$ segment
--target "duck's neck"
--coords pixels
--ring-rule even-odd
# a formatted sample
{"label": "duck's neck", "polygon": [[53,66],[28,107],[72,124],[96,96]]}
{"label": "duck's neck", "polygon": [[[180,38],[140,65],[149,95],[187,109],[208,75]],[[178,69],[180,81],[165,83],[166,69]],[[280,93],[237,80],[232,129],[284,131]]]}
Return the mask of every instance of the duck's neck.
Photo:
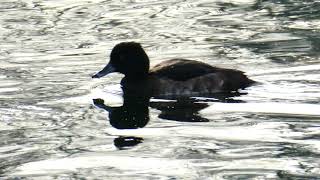
{"label": "duck's neck", "polygon": [[134,74],[124,75],[126,76],[122,79],[125,81],[132,82],[138,82],[147,80],[149,76],[149,73],[143,73],[139,74],[135,73]]}
{"label": "duck's neck", "polygon": [[140,96],[145,97],[149,97],[152,89],[152,85],[149,80],[150,80],[149,76],[137,77],[136,78],[131,76],[129,77],[125,76],[121,81],[121,85],[124,92],[128,95]]}

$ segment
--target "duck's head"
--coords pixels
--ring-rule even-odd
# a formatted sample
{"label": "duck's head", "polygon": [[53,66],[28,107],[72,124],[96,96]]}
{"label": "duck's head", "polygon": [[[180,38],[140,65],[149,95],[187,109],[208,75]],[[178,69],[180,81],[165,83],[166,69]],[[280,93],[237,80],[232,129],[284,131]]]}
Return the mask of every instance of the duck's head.
{"label": "duck's head", "polygon": [[122,42],[124,43],[117,44],[113,49],[111,52],[110,56],[110,60],[108,64],[99,72],[93,76],[91,77],[94,78],[100,78],[110,73],[114,72],[118,72],[123,74],[128,78],[138,78],[145,77],[148,75],[149,69],[149,59],[147,55],[139,43],[131,42]]}

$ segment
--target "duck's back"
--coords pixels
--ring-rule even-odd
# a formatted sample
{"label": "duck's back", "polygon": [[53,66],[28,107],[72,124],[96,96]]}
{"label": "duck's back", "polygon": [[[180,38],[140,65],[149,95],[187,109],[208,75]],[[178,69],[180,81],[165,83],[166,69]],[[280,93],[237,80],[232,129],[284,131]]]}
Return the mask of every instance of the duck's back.
{"label": "duck's back", "polygon": [[197,77],[201,76],[218,71],[220,69],[215,67],[214,67],[202,62],[190,60],[180,59],[172,59],[158,64],[151,69],[150,72],[151,75],[155,75],[159,77],[164,77],[172,80],[179,81],[184,81]]}
{"label": "duck's back", "polygon": [[241,71],[231,69],[227,69],[215,67],[205,63],[197,61],[180,59],[172,59],[174,60],[165,61],[153,67],[150,71],[150,75],[158,79],[162,79],[156,83],[157,89],[166,95],[165,91],[168,91],[168,94],[172,94],[171,91],[178,91],[174,94],[179,94],[180,90],[184,92],[187,91],[191,93],[213,93],[227,91],[235,91],[239,89],[242,89],[251,85],[254,81],[251,80]]}

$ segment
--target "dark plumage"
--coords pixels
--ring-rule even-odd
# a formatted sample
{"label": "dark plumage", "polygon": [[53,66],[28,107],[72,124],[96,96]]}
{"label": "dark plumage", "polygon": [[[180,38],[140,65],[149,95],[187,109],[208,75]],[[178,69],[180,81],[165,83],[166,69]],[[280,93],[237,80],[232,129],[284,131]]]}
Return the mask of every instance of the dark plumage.
{"label": "dark plumage", "polygon": [[149,58],[139,43],[131,42],[124,42],[116,45],[113,49],[110,56],[110,61],[106,67],[95,75],[92,78],[99,78],[113,72],[118,72],[124,74],[125,76],[121,83],[124,88],[133,92],[140,93],[147,93],[151,96],[176,96],[201,95],[225,92],[233,92],[247,87],[254,83],[254,81],[249,79],[242,71],[232,69],[218,68],[202,62],[182,59],[174,59],[162,62],[149,70]]}

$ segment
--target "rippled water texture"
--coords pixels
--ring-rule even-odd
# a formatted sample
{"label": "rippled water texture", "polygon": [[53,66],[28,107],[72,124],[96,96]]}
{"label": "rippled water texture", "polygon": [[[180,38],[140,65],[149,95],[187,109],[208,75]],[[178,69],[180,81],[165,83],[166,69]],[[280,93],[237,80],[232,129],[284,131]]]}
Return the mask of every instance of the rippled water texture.
{"label": "rippled water texture", "polygon": [[[293,0],[255,1],[251,0],[209,1],[178,0],[174,1],[142,0],[105,1],[69,0],[60,1],[52,0],[2,0],[0,6],[0,179],[16,178],[37,179],[108,179],[112,178],[133,179],[269,179],[317,179],[320,175],[320,104],[320,19],[320,2]],[[145,106],[127,103],[122,98],[119,82],[123,76],[116,74],[97,80],[91,79],[91,75],[101,69],[107,61],[111,48],[121,41],[137,41],[142,43],[153,64],[175,57],[194,59],[222,67],[235,68],[245,71],[253,79],[261,83],[249,88],[240,96],[218,99],[198,97],[181,101],[154,99]],[[122,123],[121,117],[126,116],[125,112],[133,114],[140,120],[130,125]],[[108,106],[118,106],[112,116],[104,109]],[[132,126],[145,128],[133,129],[116,129],[115,127],[128,128]]]}

